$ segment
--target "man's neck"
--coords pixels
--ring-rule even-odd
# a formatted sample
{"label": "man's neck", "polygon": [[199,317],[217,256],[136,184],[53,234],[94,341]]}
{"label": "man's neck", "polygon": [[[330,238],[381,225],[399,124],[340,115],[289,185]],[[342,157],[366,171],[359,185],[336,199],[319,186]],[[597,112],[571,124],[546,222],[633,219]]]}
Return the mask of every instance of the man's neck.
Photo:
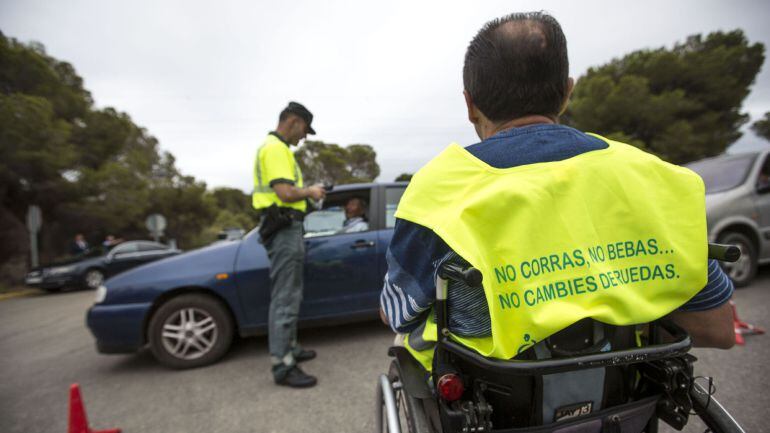
{"label": "man's neck", "polygon": [[286,137],[287,137],[286,131],[283,131],[280,127],[276,129],[277,130],[270,132],[277,137],[288,146],[289,146],[293,145],[288,141]]}
{"label": "man's neck", "polygon": [[494,124],[488,124],[488,126],[482,128],[481,135],[482,135],[481,139],[484,140],[500,132],[511,129],[526,126],[541,124],[554,124],[556,123],[555,119],[541,115],[530,115],[506,121]]}

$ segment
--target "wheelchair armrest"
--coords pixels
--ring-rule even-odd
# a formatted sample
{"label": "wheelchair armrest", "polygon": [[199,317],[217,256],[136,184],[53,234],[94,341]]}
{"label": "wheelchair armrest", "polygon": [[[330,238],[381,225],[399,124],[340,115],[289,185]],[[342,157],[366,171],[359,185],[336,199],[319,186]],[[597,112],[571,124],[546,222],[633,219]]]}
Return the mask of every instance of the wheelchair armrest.
{"label": "wheelchair armrest", "polygon": [[439,342],[439,347],[458,356],[475,365],[488,371],[501,374],[530,376],[556,373],[601,367],[608,367],[641,363],[667,358],[681,356],[687,353],[691,347],[691,340],[688,334],[673,322],[665,321],[659,321],[660,325],[674,337],[675,341],[669,343],[659,344],[637,348],[603,352],[569,358],[535,360],[533,361],[503,360],[487,358],[446,338],[442,338]]}
{"label": "wheelchair armrest", "polygon": [[405,347],[393,346],[388,349],[388,354],[396,358],[396,363],[398,367],[402,384],[407,393],[412,396],[421,399],[431,398],[432,394],[427,381],[429,376],[427,372],[408,351]]}

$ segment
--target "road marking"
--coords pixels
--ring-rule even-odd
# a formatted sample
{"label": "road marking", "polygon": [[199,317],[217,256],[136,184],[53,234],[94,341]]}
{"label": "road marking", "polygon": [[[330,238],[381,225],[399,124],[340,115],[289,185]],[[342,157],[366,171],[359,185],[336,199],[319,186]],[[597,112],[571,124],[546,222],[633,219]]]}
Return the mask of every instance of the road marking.
{"label": "road marking", "polygon": [[4,293],[0,293],[0,301],[20,297],[24,297],[28,296],[39,295],[43,293],[43,290],[30,288],[28,289],[15,290],[10,292]]}

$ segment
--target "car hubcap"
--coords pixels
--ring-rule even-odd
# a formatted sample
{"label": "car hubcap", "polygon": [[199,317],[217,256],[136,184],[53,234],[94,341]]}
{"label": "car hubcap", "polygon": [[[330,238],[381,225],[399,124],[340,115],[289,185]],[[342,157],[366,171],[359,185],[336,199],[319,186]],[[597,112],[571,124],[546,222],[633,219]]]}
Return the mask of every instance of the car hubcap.
{"label": "car hubcap", "polygon": [[86,283],[89,288],[97,289],[102,283],[104,279],[102,273],[98,271],[90,271],[86,276]]}
{"label": "car hubcap", "polygon": [[162,333],[163,344],[168,353],[180,359],[190,360],[198,358],[209,352],[217,341],[217,327],[213,317],[203,310],[195,308],[185,308],[174,313],[164,322]]}
{"label": "car hubcap", "polygon": [[724,264],[730,278],[734,281],[741,281],[750,272],[751,266],[751,259],[748,248],[742,243],[737,243],[736,245],[741,252],[741,256],[736,262]]}

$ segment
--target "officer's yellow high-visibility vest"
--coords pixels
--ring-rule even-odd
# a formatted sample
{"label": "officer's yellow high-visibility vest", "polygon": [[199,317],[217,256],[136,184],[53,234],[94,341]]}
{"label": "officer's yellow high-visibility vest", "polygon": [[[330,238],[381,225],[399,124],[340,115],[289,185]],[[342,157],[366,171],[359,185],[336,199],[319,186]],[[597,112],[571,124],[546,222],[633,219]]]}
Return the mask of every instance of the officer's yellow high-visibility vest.
{"label": "officer's yellow high-visibility vest", "polygon": [[[396,217],[430,228],[457,253],[482,272],[484,290],[491,317],[491,337],[469,338],[453,335],[453,339],[487,357],[508,359],[564,328],[586,317],[614,325],[642,324],[664,316],[686,302],[707,284],[707,235],[704,186],[700,176],[685,168],[672,165],[636,148],[596,136],[608,142],[609,148],[584,153],[566,160],[499,169],[488,165],[454,143],[414,175],[397,209]],[[417,351],[419,342],[436,340],[436,324],[429,318],[421,335],[406,336],[407,348],[430,371],[433,350]]]}
{"label": "officer's yellow high-visibility vest", "polygon": [[267,208],[274,203],[281,207],[293,208],[305,212],[307,204],[305,200],[293,202],[282,202],[270,185],[271,180],[282,179],[293,181],[296,187],[303,188],[303,180],[301,170],[287,144],[271,132],[257,151],[254,172],[254,189],[252,195],[252,204],[255,209]]}

